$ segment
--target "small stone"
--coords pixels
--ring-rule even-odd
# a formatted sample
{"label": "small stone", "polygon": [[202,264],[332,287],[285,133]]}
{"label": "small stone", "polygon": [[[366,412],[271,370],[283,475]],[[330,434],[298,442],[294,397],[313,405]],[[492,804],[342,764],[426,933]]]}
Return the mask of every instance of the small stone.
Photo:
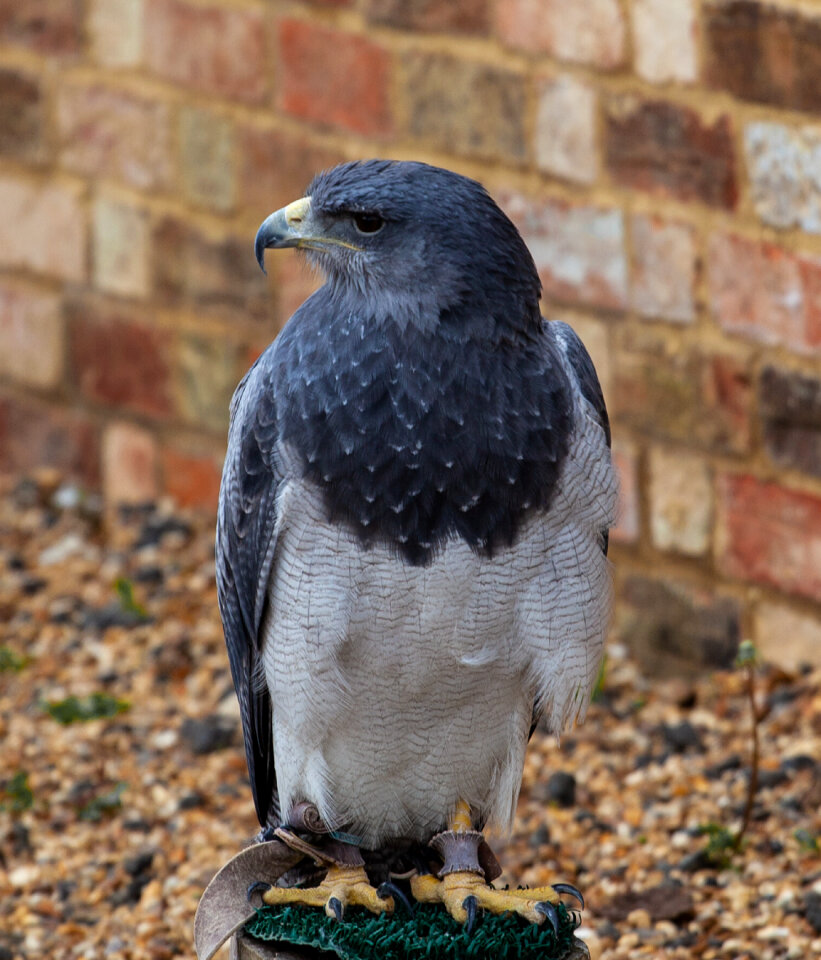
{"label": "small stone", "polygon": [[178,742],[178,734],[176,730],[169,729],[161,731],[154,735],[151,742],[154,749],[161,750],[168,749],[173,746]]}
{"label": "small stone", "polygon": [[781,785],[789,780],[787,773],[779,769],[777,770],[759,770],[758,775],[758,786],[762,789],[770,789]]}
{"label": "small stone", "polygon": [[151,867],[156,853],[154,850],[146,849],[126,859],[123,864],[125,870],[129,875],[134,876],[146,873]]}
{"label": "small stone", "polygon": [[584,942],[587,948],[589,955],[589,960],[600,960],[603,953],[603,945],[598,935],[590,927],[582,926],[575,931],[575,936]]}
{"label": "small stone", "polygon": [[699,734],[689,721],[683,721],[674,725],[664,725],[662,730],[665,742],[671,749],[677,752],[683,752],[691,748],[703,750],[703,746]]}
{"label": "small stone", "polygon": [[35,865],[31,864],[17,867],[8,872],[8,881],[13,888],[22,888],[28,886],[38,880],[40,876],[40,868]]}
{"label": "small stone", "polygon": [[562,807],[570,807],[574,805],[575,799],[576,780],[572,774],[561,771],[551,775],[548,782],[548,796],[551,801],[555,802]]}
{"label": "small stone", "polygon": [[634,909],[626,916],[626,923],[635,928],[646,928],[650,927],[651,923],[650,915],[646,909]]}
{"label": "small stone", "polygon": [[227,748],[233,744],[236,730],[236,724],[217,713],[199,718],[187,718],[183,723],[180,729],[180,736],[195,755],[206,755]]}
{"label": "small stone", "polygon": [[719,763],[706,767],[704,771],[706,777],[710,779],[720,779],[725,773],[737,771],[741,768],[742,762],[741,757],[737,754],[732,754]]}
{"label": "small stone", "polygon": [[684,857],[679,864],[679,869],[686,872],[696,872],[701,870],[710,869],[713,867],[712,861],[705,850],[700,850]]}
{"label": "small stone", "polygon": [[821,892],[811,890],[804,895],[804,915],[807,921],[816,933],[821,933]]}

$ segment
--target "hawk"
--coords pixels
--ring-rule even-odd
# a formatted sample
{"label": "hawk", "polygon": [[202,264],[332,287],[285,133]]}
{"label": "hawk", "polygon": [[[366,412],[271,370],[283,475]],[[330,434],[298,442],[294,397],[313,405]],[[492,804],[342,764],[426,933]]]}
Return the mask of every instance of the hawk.
{"label": "hawk", "polygon": [[617,491],[604,398],[590,357],[570,326],[541,318],[539,274],[517,229],[479,183],[452,172],[417,162],[371,160],[343,164],[314,178],[304,197],[272,214],[261,224],[254,249],[262,267],[265,249],[298,248],[325,275],[325,284],[303,303],[242,380],[235,394],[220,497],[217,542],[219,603],[242,720],[248,768],[259,823],[327,865],[325,880],[307,889],[270,888],[264,901],[314,903],[339,918],[350,903],[378,912],[393,909],[396,883],[373,887],[371,865],[385,850],[416,850],[411,892],[420,901],[441,901],[457,920],[471,922],[478,908],[555,922],[558,894],[578,892],[562,883],[533,890],[497,890],[489,883],[500,871],[480,832],[487,823],[509,828],[514,816],[528,740],[540,716],[555,733],[584,714],[598,670],[611,600],[607,550]]}

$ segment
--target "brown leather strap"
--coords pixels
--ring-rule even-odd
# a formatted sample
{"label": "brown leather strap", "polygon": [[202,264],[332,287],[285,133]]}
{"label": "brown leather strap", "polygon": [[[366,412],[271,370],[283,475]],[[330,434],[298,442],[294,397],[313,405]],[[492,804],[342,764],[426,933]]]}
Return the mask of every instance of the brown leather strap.
{"label": "brown leather strap", "polygon": [[210,960],[234,932],[242,928],[255,913],[255,906],[248,902],[247,893],[249,886],[257,881],[274,885],[279,878],[301,860],[303,854],[276,840],[247,847],[226,863],[211,881],[200,899],[194,920],[194,939],[198,960]]}
{"label": "brown leather strap", "polygon": [[477,831],[458,831],[448,830],[435,835],[428,844],[442,857],[443,866],[437,875],[441,878],[455,872],[467,872],[476,873],[484,876],[484,871],[480,864],[478,854],[479,846],[483,839],[481,832]]}

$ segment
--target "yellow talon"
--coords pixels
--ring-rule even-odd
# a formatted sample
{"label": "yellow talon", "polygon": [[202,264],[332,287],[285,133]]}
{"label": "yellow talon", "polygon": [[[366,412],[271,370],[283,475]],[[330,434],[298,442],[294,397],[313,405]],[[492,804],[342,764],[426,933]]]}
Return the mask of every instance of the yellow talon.
{"label": "yellow talon", "polygon": [[394,902],[392,897],[381,898],[371,884],[363,867],[331,866],[324,880],[317,887],[303,888],[288,888],[272,887],[262,894],[262,901],[269,905],[289,905],[322,906],[328,916],[340,919],[346,906],[361,906],[376,914],[393,912]]}
{"label": "yellow talon", "polygon": [[545,920],[545,913],[535,908],[540,904],[546,903],[557,904],[560,899],[559,894],[551,887],[514,890],[499,890],[487,884],[479,873],[459,871],[446,875],[441,881],[429,874],[411,878],[411,887],[414,898],[420,902],[442,902],[456,922],[465,923],[469,915],[463,903],[470,897],[475,897],[477,907],[494,914],[514,911],[531,922],[539,924]]}

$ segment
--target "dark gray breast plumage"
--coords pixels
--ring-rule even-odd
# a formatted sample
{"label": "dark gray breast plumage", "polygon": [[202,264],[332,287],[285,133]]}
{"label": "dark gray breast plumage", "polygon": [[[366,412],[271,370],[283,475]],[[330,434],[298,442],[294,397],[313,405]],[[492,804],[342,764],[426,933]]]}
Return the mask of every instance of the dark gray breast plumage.
{"label": "dark gray breast plumage", "polygon": [[509,337],[475,339],[469,322],[455,310],[441,316],[433,331],[410,329],[392,321],[345,314],[327,291],[320,291],[299,310],[277,341],[272,375],[277,399],[280,438],[297,456],[304,476],[320,486],[330,519],[350,526],[363,544],[386,543],[412,564],[426,563],[449,536],[461,537],[474,549],[488,553],[513,541],[528,512],[548,509],[573,428],[572,394],[554,341],[543,328]]}

